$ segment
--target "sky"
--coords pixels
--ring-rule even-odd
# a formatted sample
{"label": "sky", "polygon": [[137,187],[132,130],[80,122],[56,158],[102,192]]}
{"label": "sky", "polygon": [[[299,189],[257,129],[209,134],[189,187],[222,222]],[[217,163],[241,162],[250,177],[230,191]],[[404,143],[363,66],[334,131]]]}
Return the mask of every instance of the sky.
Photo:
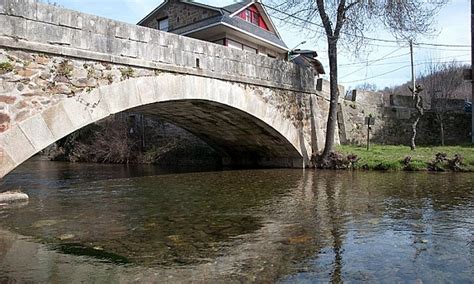
{"label": "sky", "polygon": [[[356,56],[349,50],[339,47],[338,63],[339,83],[349,88],[367,83],[376,85],[378,89],[399,85],[409,81],[411,77],[409,48],[407,43],[400,44],[394,43],[372,42],[370,46],[370,51]],[[470,64],[471,56],[470,47],[471,43],[470,28],[470,0],[451,0],[440,12],[436,17],[437,27],[437,33],[433,36],[416,39],[417,42],[450,45],[464,45],[469,47],[415,46],[414,50],[415,74],[422,74],[426,70],[428,62],[449,62],[455,60],[465,64]],[[145,16],[163,1],[155,0],[53,0],[62,7],[134,24]],[[325,38],[316,37],[306,30],[286,23],[277,19],[273,18],[275,24],[285,42],[290,49],[298,46],[298,48],[316,50],[319,55],[319,59],[323,64],[329,74],[329,66],[327,54],[327,46]],[[234,3],[236,0],[198,0],[197,2],[220,7]],[[374,38],[393,39],[390,34],[382,32],[381,33],[367,35]],[[298,45],[303,41],[307,42],[302,45]],[[268,1],[261,1],[268,5]]]}

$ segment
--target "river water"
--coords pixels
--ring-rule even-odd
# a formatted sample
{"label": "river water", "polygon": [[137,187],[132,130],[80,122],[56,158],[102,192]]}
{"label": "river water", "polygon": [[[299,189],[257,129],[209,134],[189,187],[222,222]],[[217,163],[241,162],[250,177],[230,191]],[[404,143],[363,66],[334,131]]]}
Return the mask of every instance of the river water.
{"label": "river water", "polygon": [[5,178],[0,190],[19,188],[30,196],[28,204],[0,205],[0,282],[106,283],[246,282],[317,283],[363,282],[410,283],[474,283],[474,174],[459,174],[401,173],[294,170],[248,170],[193,172],[164,171],[152,166],[137,166],[77,164],[31,160],[21,166]]}

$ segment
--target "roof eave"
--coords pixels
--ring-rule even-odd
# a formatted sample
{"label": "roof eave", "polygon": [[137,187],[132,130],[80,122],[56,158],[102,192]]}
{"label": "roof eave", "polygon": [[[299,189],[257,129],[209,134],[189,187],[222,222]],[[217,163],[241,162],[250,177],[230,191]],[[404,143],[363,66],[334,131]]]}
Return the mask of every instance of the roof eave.
{"label": "roof eave", "polygon": [[278,48],[284,52],[288,52],[289,50],[288,48],[275,43],[271,41],[257,36],[249,32],[224,22],[217,22],[219,23],[215,23],[202,27],[182,33],[181,35],[185,36],[190,34],[193,33],[207,29],[215,26],[222,25],[240,32],[271,45]]}

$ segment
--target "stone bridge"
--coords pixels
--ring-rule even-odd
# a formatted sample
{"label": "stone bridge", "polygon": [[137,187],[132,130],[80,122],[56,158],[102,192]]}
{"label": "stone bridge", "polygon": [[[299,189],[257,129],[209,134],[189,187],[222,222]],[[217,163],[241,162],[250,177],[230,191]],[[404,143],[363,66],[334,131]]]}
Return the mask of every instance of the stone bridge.
{"label": "stone bridge", "polygon": [[123,111],[129,111],[158,116],[193,133],[218,151],[226,164],[253,165],[287,167],[304,167],[309,165],[311,154],[320,149],[324,143],[324,129],[328,103],[323,93],[315,91],[315,80],[312,72],[287,62],[236,50],[210,43],[43,4],[30,0],[0,0],[0,178],[49,145],[82,127]]}

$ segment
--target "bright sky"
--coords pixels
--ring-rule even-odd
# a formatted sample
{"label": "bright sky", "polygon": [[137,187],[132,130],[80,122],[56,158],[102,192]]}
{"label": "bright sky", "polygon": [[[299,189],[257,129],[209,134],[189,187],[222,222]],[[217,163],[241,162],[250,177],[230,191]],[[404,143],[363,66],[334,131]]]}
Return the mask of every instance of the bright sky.
{"label": "bright sky", "polygon": [[[372,51],[356,58],[349,52],[342,52],[339,56],[339,82],[348,87],[352,87],[365,83],[376,84],[378,88],[397,85],[410,80],[410,61],[408,45],[399,46],[394,43],[373,42]],[[157,0],[53,0],[63,7],[122,21],[135,24],[163,1]],[[440,13],[437,18],[438,32],[434,37],[418,39],[418,42],[453,45],[471,45],[470,28],[470,0],[452,0]],[[441,47],[425,46],[423,47],[415,47],[415,61],[417,73],[422,73],[428,61],[438,61],[442,62],[456,60],[466,64],[470,64],[470,47]],[[325,39],[313,39],[301,28],[288,25],[274,18],[274,22],[288,47],[293,48],[305,39],[307,43],[298,47],[300,48],[318,50],[319,58],[329,73]],[[234,3],[234,0],[200,0],[199,2],[215,6],[223,6]],[[370,37],[391,39],[390,34],[377,34]]]}

